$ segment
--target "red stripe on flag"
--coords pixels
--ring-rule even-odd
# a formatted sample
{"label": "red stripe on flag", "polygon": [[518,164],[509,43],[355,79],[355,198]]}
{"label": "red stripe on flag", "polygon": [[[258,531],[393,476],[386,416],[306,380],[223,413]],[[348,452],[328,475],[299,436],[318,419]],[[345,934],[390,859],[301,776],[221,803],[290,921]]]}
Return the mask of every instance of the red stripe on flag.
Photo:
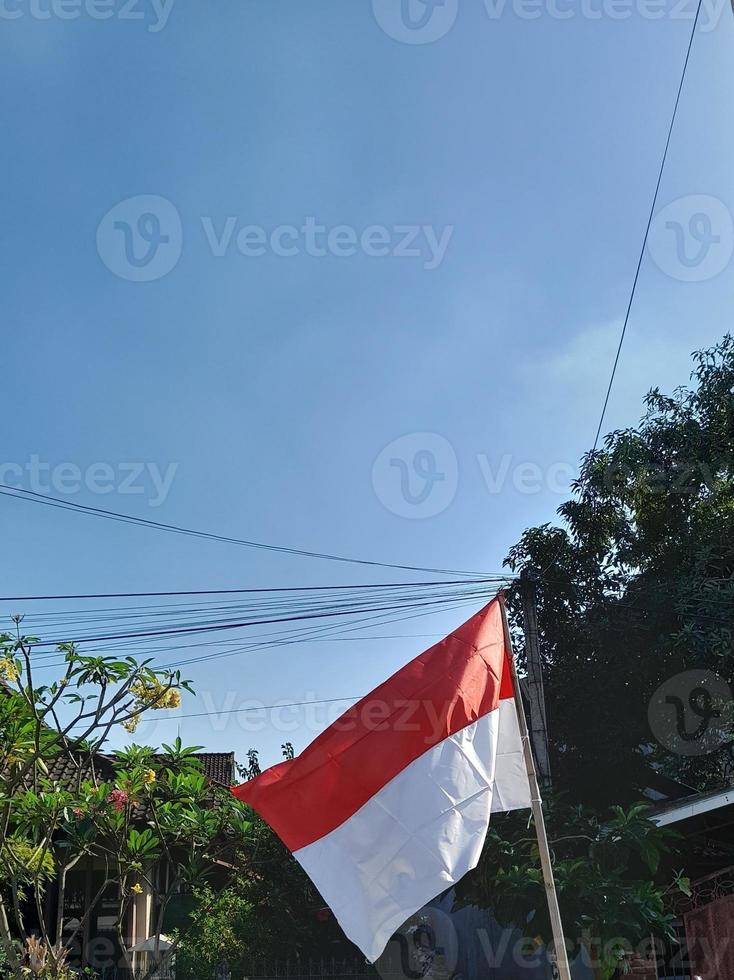
{"label": "red stripe on flag", "polygon": [[295,759],[279,764],[231,791],[236,797],[252,806],[272,827],[290,850],[295,852],[331,832],[364,805],[380,788],[432,747],[497,708],[500,699],[513,697],[513,686],[505,646],[500,603],[496,599],[450,635],[412,661],[342,715]]}

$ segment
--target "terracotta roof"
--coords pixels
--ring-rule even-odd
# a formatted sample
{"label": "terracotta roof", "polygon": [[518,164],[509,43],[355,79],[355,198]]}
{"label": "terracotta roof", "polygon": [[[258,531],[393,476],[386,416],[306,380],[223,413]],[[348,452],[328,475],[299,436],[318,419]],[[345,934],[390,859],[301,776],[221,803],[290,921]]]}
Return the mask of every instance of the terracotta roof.
{"label": "terracotta roof", "polygon": [[[46,761],[50,778],[66,787],[73,787],[78,777],[78,766],[74,760],[69,754],[63,752]],[[96,755],[94,762],[94,767],[99,778],[103,780],[111,778],[112,774],[112,764],[110,759],[101,755]],[[87,780],[91,775],[91,767],[88,760],[84,760],[82,778]]]}
{"label": "terracotta roof", "polygon": [[[209,780],[228,786],[232,785],[235,780],[234,761],[234,752],[224,752],[222,753],[196,753],[195,758],[201,762],[203,773]],[[78,770],[74,762],[68,755],[60,754],[49,761],[49,776],[63,785],[72,786],[77,778]],[[104,780],[112,777],[112,759],[105,755],[96,755],[95,760],[95,766],[98,777]],[[88,778],[90,774],[88,762],[85,766],[84,778]]]}
{"label": "terracotta roof", "polygon": [[230,787],[235,782],[235,759],[234,752],[204,753],[196,753],[196,758],[202,763],[204,774],[211,780]]}
{"label": "terracotta roof", "polygon": [[[228,786],[235,782],[235,763],[234,752],[197,752],[195,758],[201,762],[204,775],[212,781]],[[50,776],[62,784],[72,785],[78,774],[78,768],[68,755],[60,754],[48,762]],[[112,760],[109,755],[99,754],[95,756],[95,767],[100,778],[106,779],[112,776]],[[0,694],[14,694],[14,691],[4,680],[0,679]],[[87,763],[84,774],[85,778],[91,774]]]}

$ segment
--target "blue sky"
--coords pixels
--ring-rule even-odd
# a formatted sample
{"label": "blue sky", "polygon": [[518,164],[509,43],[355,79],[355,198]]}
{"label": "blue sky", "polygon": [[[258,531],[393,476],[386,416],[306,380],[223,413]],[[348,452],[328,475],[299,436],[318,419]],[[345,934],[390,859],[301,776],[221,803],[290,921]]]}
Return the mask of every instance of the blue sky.
{"label": "blue sky", "polygon": [[[400,40],[399,0],[296,0],[153,4],[64,0],[4,0],[0,78],[6,96],[2,145],[4,352],[3,475],[27,487],[34,457],[58,497],[159,520],[303,548],[418,565],[494,571],[525,527],[552,519],[573,465],[590,448],[641,242],[691,25],[692,7],[662,0],[654,20],[642,0],[504,6],[461,0],[433,11],[430,44]],[[734,113],[734,20],[727,5],[703,10],[658,204],[670,209],[654,226],[606,423],[612,428],[636,421],[646,388],[686,382],[691,350],[710,343],[732,326],[734,165],[730,120]],[[384,580],[387,574],[273,555],[84,518],[2,497],[2,595],[329,584]],[[191,667],[199,701],[185,700],[184,714],[255,699],[265,703],[361,695],[460,619],[447,612],[401,625],[402,640],[308,644]],[[240,716],[160,721],[150,738],[175,737],[243,754],[253,744],[272,762],[286,736],[301,748],[326,721],[293,714],[286,735],[265,714],[258,729],[245,730]],[[446,478],[424,506],[411,467],[428,453]],[[686,241],[683,262],[674,249],[675,227],[717,242]],[[396,453],[415,482],[401,495]],[[124,478],[144,467],[136,493],[125,492]],[[324,228],[315,246],[302,229],[310,223]],[[172,481],[157,491],[150,473]]]}

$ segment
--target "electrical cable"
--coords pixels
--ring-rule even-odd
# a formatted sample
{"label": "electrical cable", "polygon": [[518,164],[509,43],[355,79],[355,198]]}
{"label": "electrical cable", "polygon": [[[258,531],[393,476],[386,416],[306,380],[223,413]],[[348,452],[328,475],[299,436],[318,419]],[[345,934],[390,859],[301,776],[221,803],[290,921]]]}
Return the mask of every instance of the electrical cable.
{"label": "electrical cable", "polygon": [[659,170],[656,186],[640,253],[618,345],[591,453],[592,458],[596,452],[617,370],[623,344],[625,339],[631,311],[647,246],[650,231],[655,212],[665,166],[671,141],[680,101],[702,5],[702,0],[699,0],[687,50],[664,150]]}
{"label": "electrical cable", "polygon": [[[427,616],[440,612],[446,612],[465,608],[468,604],[475,605],[476,600],[464,598],[436,609],[422,609],[418,612],[386,618],[389,613],[397,610],[386,610],[345,623],[328,623],[317,626],[303,626],[291,631],[278,631],[273,634],[260,634],[260,638],[252,641],[238,648],[171,662],[162,665],[159,669],[172,669],[193,664],[226,658],[237,655],[261,650],[278,648],[296,643],[322,641],[326,632],[336,641],[343,638],[343,634],[362,628],[368,629]],[[34,660],[34,669],[45,669],[63,666],[64,660],[40,664]],[[262,643],[262,637],[269,636],[282,637]],[[185,646],[171,649],[178,649],[183,653],[191,647]],[[212,644],[204,643],[193,645],[208,646]],[[353,639],[371,639],[367,636]],[[43,655],[50,658],[56,653]]]}
{"label": "electrical cable", "polygon": [[[346,596],[342,594],[284,600],[260,599],[256,602],[230,604],[225,606],[209,604],[151,612],[149,606],[139,609],[124,607],[110,615],[85,617],[71,621],[52,615],[52,620],[39,624],[46,634],[55,632],[67,640],[73,637],[76,642],[100,642],[133,640],[164,637],[175,632],[198,632],[213,627],[235,627],[247,619],[246,625],[258,625],[262,623],[298,621],[305,612],[317,616],[331,614],[351,614],[365,610],[376,611],[409,608],[416,602],[444,601],[460,598],[481,598],[497,590],[496,582],[489,590],[484,584],[467,588],[391,590]],[[117,626],[136,620],[136,631],[100,633],[99,625]],[[58,639],[54,641],[40,641],[34,646],[41,647],[58,644]],[[97,628],[90,632],[89,626]]]}
{"label": "electrical cable", "polygon": [[[355,607],[348,607],[345,611],[313,612],[291,616],[252,620],[229,623],[221,623],[199,626],[180,627],[175,629],[143,631],[95,636],[86,636],[82,638],[85,642],[103,642],[109,640],[132,639],[147,639],[152,637],[202,633],[242,628],[255,625],[267,625],[283,622],[291,622],[344,615],[354,612]],[[385,607],[373,607],[355,611],[362,611],[366,612],[377,611],[381,609],[414,608],[421,606],[431,605],[431,601],[408,604],[401,603],[397,606]],[[58,640],[40,641],[34,647],[56,646],[66,641]],[[453,596],[443,600],[433,600],[433,602],[451,601],[457,598]]]}
{"label": "electrical cable", "polygon": [[0,596],[0,602],[67,600],[82,600],[116,598],[139,598],[264,593],[284,593],[372,589],[401,588],[431,586],[466,585],[497,581],[508,581],[515,577],[512,573],[489,573],[481,578],[431,582],[383,583],[346,585],[320,586],[266,587],[250,588],[144,592],[72,594],[46,595]]}
{"label": "electrical cable", "polygon": [[312,551],[248,540],[151,520],[104,509],[62,500],[53,496],[21,488],[16,488],[0,483],[0,494],[11,497],[101,518],[199,538],[237,545],[259,550],[328,561],[427,573],[478,576],[483,573],[449,569],[441,569],[410,565],[369,560]]}

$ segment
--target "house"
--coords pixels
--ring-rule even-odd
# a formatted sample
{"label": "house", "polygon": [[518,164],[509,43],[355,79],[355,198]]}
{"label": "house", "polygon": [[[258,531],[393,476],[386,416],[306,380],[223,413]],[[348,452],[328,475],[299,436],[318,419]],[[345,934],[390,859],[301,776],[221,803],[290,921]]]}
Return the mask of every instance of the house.
{"label": "house", "polygon": [[734,976],[734,787],[730,786],[713,792],[696,794],[660,803],[652,817],[659,826],[669,828],[680,835],[680,862],[691,882],[690,896],[682,892],[671,896],[671,906],[676,916],[677,942],[658,966],[658,976],[665,979],[699,977],[705,980],[728,980]]}
{"label": "house", "polygon": [[[81,931],[72,944],[69,962],[72,967],[90,966],[101,976],[112,978],[124,972],[123,965],[125,961],[118,943],[116,924],[119,914],[121,897],[117,883],[112,883],[99,896]],[[64,896],[64,931],[69,937],[74,933],[105,882],[104,861],[100,857],[83,859],[68,872]],[[126,949],[130,951],[138,947],[132,954],[133,969],[139,968],[147,955],[144,942],[155,934],[158,909],[155,895],[148,884],[143,881],[141,893],[135,895],[128,908],[123,929]],[[201,765],[204,776],[212,783],[227,787],[235,782],[235,761],[233,752],[203,753],[194,756]],[[78,769],[71,758],[60,756],[54,758],[49,770],[50,778],[62,785],[72,785],[78,777]],[[58,906],[58,889],[51,885],[46,896],[44,917],[48,925],[56,921]],[[98,754],[93,762],[98,778],[103,780],[112,776],[112,759]],[[168,874],[166,860],[162,860],[147,873],[153,882]],[[224,867],[221,875],[227,876]]]}

